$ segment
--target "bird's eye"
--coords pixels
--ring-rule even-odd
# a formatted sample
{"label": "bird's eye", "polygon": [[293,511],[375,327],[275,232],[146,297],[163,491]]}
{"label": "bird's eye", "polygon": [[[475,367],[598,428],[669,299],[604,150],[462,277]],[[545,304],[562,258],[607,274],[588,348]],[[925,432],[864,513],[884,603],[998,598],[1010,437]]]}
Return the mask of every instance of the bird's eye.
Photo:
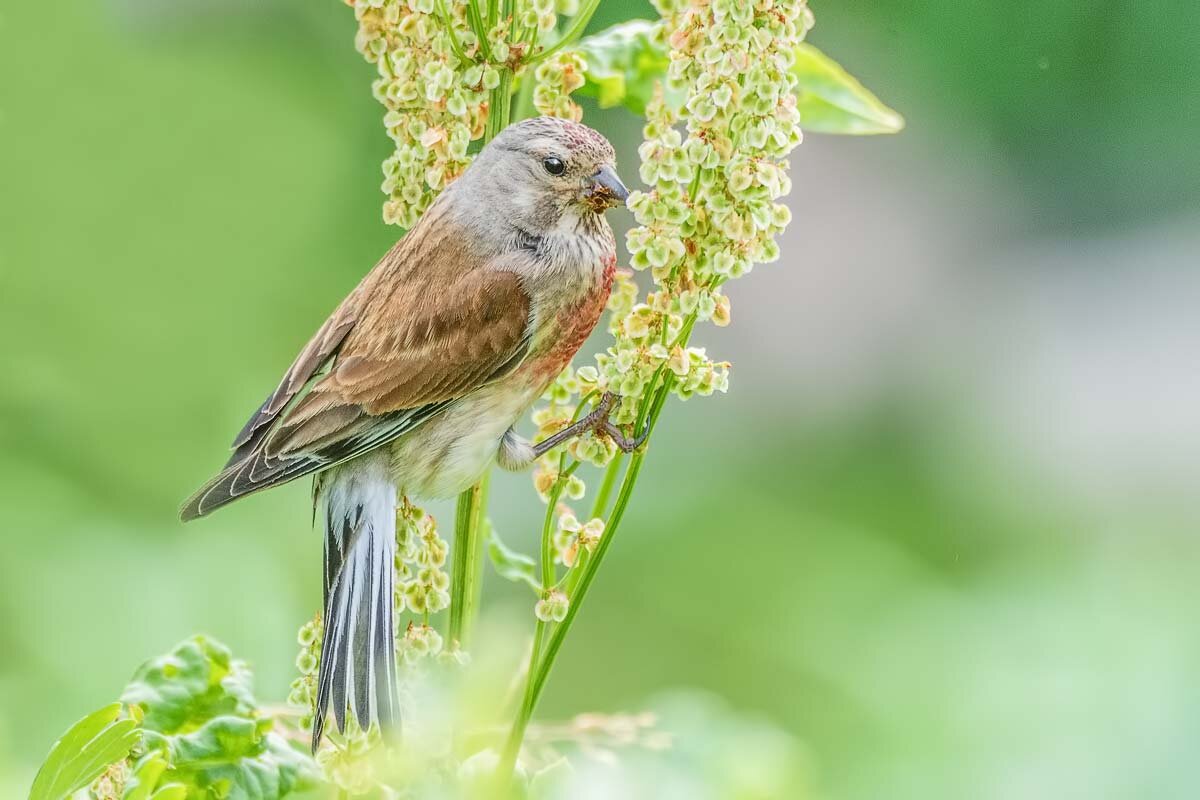
{"label": "bird's eye", "polygon": [[548,157],[543,160],[543,165],[547,172],[553,175],[561,175],[565,168],[564,162],[560,159],[555,157]]}

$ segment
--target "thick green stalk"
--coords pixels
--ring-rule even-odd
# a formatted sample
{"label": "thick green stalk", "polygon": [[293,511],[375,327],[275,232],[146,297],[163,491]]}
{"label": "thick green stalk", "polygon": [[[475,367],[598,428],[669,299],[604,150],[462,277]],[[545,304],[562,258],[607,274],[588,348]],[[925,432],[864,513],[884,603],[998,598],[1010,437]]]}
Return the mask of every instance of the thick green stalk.
{"label": "thick green stalk", "polygon": [[[460,494],[456,511],[450,630],[452,640],[457,637],[464,648],[478,611],[478,603],[481,592],[484,556],[481,523],[486,513],[486,494],[487,476],[481,482]],[[509,67],[500,67],[500,84],[490,93],[489,114],[483,137],[484,146],[509,124],[513,75]],[[474,9],[475,17],[480,16],[474,0],[470,0],[469,9]]]}
{"label": "thick green stalk", "polygon": [[479,602],[482,584],[483,534],[481,522],[486,504],[488,479],[486,475],[481,482],[459,495],[456,513],[454,546],[452,556],[452,574],[450,615],[448,639],[465,649],[468,645]]}

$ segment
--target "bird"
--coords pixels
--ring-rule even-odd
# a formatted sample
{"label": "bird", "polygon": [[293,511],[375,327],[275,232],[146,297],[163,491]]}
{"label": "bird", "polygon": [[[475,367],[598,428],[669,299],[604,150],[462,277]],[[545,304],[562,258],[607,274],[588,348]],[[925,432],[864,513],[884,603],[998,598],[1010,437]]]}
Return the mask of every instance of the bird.
{"label": "bird", "polygon": [[588,429],[603,431],[627,451],[639,445],[606,420],[615,396],[607,394],[581,421],[535,445],[517,433],[515,426],[572,359],[599,320],[610,293],[616,268],[616,244],[605,211],[625,204],[630,194],[617,174],[614,148],[602,134],[578,122],[537,116],[509,126],[490,141],[328,317],[234,439],[229,462],[182,505],[182,520],[199,518],[242,497],[310,475],[314,477],[314,512],[324,523],[323,634],[312,736],[313,752],[319,747],[329,712],[343,734],[348,715],[365,731],[375,724],[386,731],[399,721],[395,672],[393,602],[396,507],[399,498],[450,498],[476,483],[495,462],[508,470],[523,470],[551,448]]}

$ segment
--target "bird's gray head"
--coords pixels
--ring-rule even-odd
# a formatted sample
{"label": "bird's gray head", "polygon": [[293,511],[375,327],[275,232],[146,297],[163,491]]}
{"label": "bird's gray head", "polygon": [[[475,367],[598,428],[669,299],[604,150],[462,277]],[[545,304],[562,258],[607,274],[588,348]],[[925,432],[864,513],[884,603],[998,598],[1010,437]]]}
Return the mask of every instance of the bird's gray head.
{"label": "bird's gray head", "polygon": [[615,151],[603,135],[582,124],[558,118],[538,117],[509,126],[481,151],[472,165],[456,184],[458,188],[486,201],[509,221],[531,233],[542,234],[563,226],[592,226],[608,208],[624,205],[629,193],[615,172]]}

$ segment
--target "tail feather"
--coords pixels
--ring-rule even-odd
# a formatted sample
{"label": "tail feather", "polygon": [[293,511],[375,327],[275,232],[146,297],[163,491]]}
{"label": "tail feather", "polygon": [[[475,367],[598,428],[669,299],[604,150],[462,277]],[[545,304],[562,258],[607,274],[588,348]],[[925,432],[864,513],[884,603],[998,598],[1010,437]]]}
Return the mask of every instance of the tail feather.
{"label": "tail feather", "polygon": [[387,729],[398,719],[395,673],[393,604],[395,515],[396,492],[388,477],[384,459],[368,457],[365,464],[354,463],[338,468],[323,483],[321,491],[326,508],[325,565],[325,623],[312,742],[314,752],[320,744],[328,712],[332,711],[339,732],[344,732],[348,714],[366,731],[374,722]]}

